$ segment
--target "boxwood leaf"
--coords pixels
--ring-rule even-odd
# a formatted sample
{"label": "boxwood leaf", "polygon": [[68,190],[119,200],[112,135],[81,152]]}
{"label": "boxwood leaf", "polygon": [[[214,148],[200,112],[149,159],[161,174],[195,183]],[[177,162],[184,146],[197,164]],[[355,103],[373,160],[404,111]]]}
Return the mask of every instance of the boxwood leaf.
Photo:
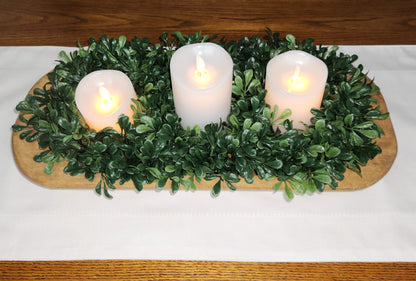
{"label": "boxwood leaf", "polygon": [[23,132],[19,135],[19,138],[23,140],[24,139],[34,131],[32,130],[28,130]]}
{"label": "boxwood leaf", "polygon": [[236,85],[232,85],[232,93],[238,96],[242,95],[242,89],[241,89],[237,86]]}
{"label": "boxwood leaf", "polygon": [[364,141],[357,133],[353,131],[350,136],[350,144],[353,146],[361,146],[364,142]]}
{"label": "boxwood leaf", "polygon": [[249,128],[251,129],[257,132],[258,132],[260,131],[262,127],[262,123],[258,122],[256,122]]}
{"label": "boxwood leaf", "polygon": [[245,86],[248,87],[249,84],[252,79],[253,75],[253,71],[252,69],[248,69],[244,71],[245,82]]}
{"label": "boxwood leaf", "polygon": [[234,82],[235,80],[235,85],[240,89],[242,90],[244,88],[242,78],[240,76],[236,76]]}
{"label": "boxwood leaf", "polygon": [[280,190],[281,186],[283,182],[278,181],[278,182],[273,185],[273,190],[276,191]]}
{"label": "boxwood leaf", "polygon": [[[248,87],[248,91],[253,94],[255,89],[259,86],[260,86],[261,82],[257,79],[253,79],[250,83]],[[261,92],[258,93],[261,95]]]}
{"label": "boxwood leaf", "polygon": [[23,125],[14,124],[12,127],[12,128],[14,132],[18,132],[23,130],[27,128],[27,126]]}
{"label": "boxwood leaf", "polygon": [[371,139],[374,139],[379,137],[379,132],[376,130],[355,130],[358,132]]}
{"label": "boxwood leaf", "polygon": [[300,194],[304,194],[306,191],[306,186],[302,185],[302,183],[294,180],[292,180],[291,179],[290,184],[295,191]]}
{"label": "boxwood leaf", "polygon": [[291,116],[292,113],[290,109],[286,109],[278,116],[277,120],[281,120],[286,119]]}
{"label": "boxwood leaf", "polygon": [[251,103],[253,111],[257,110],[258,106],[259,108],[260,103],[259,98],[257,96],[253,96],[252,98],[251,96]]}
{"label": "boxwood leaf", "polygon": [[269,107],[265,107],[263,110],[263,114],[266,118],[270,119],[272,118],[270,109]]}
{"label": "boxwood leaf", "polygon": [[159,179],[162,175],[159,169],[155,167],[147,167],[146,170],[149,171],[152,175],[154,177],[157,179]]}
{"label": "boxwood leaf", "polygon": [[155,120],[149,116],[145,115],[142,115],[140,119],[141,123],[145,124],[149,127],[153,129],[154,129],[154,124]]}
{"label": "boxwood leaf", "polygon": [[225,181],[226,184],[229,189],[233,191],[237,190],[237,189],[231,182],[227,181]]}
{"label": "boxwood leaf", "polygon": [[180,182],[178,181],[172,180],[171,186],[171,190],[174,195],[179,189],[180,187]]}
{"label": "boxwood leaf", "polygon": [[171,173],[175,171],[176,169],[175,165],[167,165],[165,168],[165,170],[166,172]]}
{"label": "boxwood leaf", "polygon": [[[245,119],[243,125],[243,130],[245,130],[249,128],[250,128],[251,124],[252,124],[252,120],[248,118],[249,119]],[[245,133],[247,134],[248,132],[246,131]]]}
{"label": "boxwood leaf", "polygon": [[307,150],[309,154],[310,153],[312,156],[316,157],[317,155],[317,153],[321,153],[325,152],[325,150],[324,146],[320,145],[314,145],[310,146]]}
{"label": "boxwood leaf", "polygon": [[59,52],[59,56],[63,61],[67,63],[71,61],[71,60],[68,55],[67,55],[65,51],[63,51],[63,50]]}
{"label": "boxwood leaf", "polygon": [[102,185],[102,180],[100,180],[97,184],[95,188],[95,192],[100,195],[101,195]]}
{"label": "boxwood leaf", "polygon": [[281,169],[283,165],[283,162],[281,160],[278,159],[271,161],[264,163],[271,168],[275,169],[276,170]]}
{"label": "boxwood leaf", "polygon": [[367,122],[364,122],[354,126],[354,129],[368,129],[374,126],[374,122],[370,121],[365,121]]}
{"label": "boxwood leaf", "polygon": [[239,182],[240,179],[236,173],[229,172],[222,174],[223,179],[227,182]]}
{"label": "boxwood leaf", "polygon": [[136,127],[136,132],[139,133],[144,133],[154,130],[146,125],[141,124]]}
{"label": "boxwood leaf", "polygon": [[317,189],[315,184],[311,181],[313,180],[308,179],[305,184],[306,184],[307,188],[307,191],[311,193],[317,192],[316,191]]}
{"label": "boxwood leaf", "polygon": [[330,184],[332,182],[332,178],[328,175],[318,174],[320,175],[314,175],[313,178],[321,182],[326,184]]}
{"label": "boxwood leaf", "polygon": [[55,162],[53,161],[51,161],[45,166],[44,171],[47,175],[50,175],[53,171],[54,166]]}
{"label": "boxwood leaf", "polygon": [[326,156],[330,158],[334,158],[338,156],[341,152],[341,150],[339,148],[335,147],[330,147],[325,153]]}
{"label": "boxwood leaf", "polygon": [[156,184],[156,188],[159,189],[163,189],[165,186],[168,179],[168,177],[163,177],[159,179]]}
{"label": "boxwood leaf", "polygon": [[232,113],[229,117],[230,124],[234,127],[238,129],[239,125],[239,123],[237,117],[233,114]]}
{"label": "boxwood leaf", "polygon": [[288,199],[291,200],[294,198],[294,194],[292,189],[285,183],[285,193]]}
{"label": "boxwood leaf", "polygon": [[354,115],[352,114],[347,114],[349,115],[345,116],[344,120],[345,124],[348,124],[346,125],[351,126],[353,122],[354,118]]}
{"label": "boxwood leaf", "polygon": [[133,176],[132,179],[135,189],[140,192],[141,190],[142,192],[143,186],[143,182],[140,180],[139,179],[137,176]]}
{"label": "boxwood leaf", "polygon": [[58,125],[62,127],[64,130],[69,131],[70,131],[72,127],[71,126],[71,125],[66,118],[62,117],[58,117],[57,121]]}
{"label": "boxwood leaf", "polygon": [[47,155],[50,151],[48,150],[44,151],[43,151],[37,154],[33,157],[34,161],[39,163],[42,162],[43,157]]}
{"label": "boxwood leaf", "polygon": [[213,186],[211,194],[215,197],[217,197],[219,194],[221,190],[221,180],[222,179],[218,180],[214,186]]}
{"label": "boxwood leaf", "polygon": [[321,131],[323,131],[325,128],[325,121],[324,119],[320,119],[316,122],[315,126],[316,130]]}

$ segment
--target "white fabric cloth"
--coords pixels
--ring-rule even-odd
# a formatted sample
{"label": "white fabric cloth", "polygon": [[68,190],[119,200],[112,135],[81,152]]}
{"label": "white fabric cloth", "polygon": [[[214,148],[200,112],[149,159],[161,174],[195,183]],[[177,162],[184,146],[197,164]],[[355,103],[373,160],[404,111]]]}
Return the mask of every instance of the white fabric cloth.
{"label": "white fabric cloth", "polygon": [[359,63],[363,64],[380,88],[388,106],[398,141],[398,155],[390,172],[378,183],[368,188],[352,192],[325,192],[321,194],[298,196],[291,202],[286,201],[282,192],[262,191],[222,191],[218,198],[212,198],[209,191],[186,192],[182,190],[172,196],[169,191],[144,190],[140,194],[134,190],[115,190],[113,201],[97,196],[93,190],[63,189],[49,189],[32,183],[21,174],[14,161],[11,148],[11,126],[17,118],[17,113],[14,109],[18,102],[24,98],[34,83],[55,65],[60,50],[74,50],[69,48],[55,47],[0,47],[0,179],[0,260],[61,260],[84,259],[154,259],[251,261],[416,261],[416,192],[414,176],[416,153],[414,148],[416,116],[415,111],[416,46],[341,46],[341,51],[359,56]]}

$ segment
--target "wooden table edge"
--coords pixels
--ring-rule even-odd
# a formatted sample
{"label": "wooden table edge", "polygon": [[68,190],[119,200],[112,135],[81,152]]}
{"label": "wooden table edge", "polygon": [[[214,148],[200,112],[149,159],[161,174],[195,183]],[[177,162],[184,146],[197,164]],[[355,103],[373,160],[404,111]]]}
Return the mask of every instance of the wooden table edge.
{"label": "wooden table edge", "polygon": [[206,261],[162,260],[72,260],[70,261],[0,261],[0,280],[127,280],[263,280],[390,280],[416,280],[416,262],[304,262],[240,262]]}

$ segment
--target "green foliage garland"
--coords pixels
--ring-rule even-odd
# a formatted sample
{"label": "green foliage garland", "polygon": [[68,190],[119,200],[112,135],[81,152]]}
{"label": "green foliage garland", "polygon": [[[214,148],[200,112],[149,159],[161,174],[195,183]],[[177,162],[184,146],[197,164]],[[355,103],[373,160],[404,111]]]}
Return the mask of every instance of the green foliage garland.
{"label": "green foliage garland", "polygon": [[[280,182],[270,187],[278,191],[284,183],[286,196],[292,200],[295,192],[301,194],[308,192],[323,191],[327,184],[334,190],[342,179],[347,168],[360,174],[360,168],[382,151],[375,141],[384,132],[372,119],[386,119],[388,115],[372,105],[376,101],[370,96],[379,89],[367,81],[361,65],[355,67],[352,63],[358,59],[356,55],[337,54],[337,47],[314,46],[312,38],[299,42],[291,34],[281,41],[278,34],[268,30],[264,40],[256,36],[235,41],[215,40],[217,36],[203,36],[199,33],[188,35],[175,32],[171,41],[166,33],[162,33],[159,44],[151,44],[147,38],[134,37],[129,43],[123,35],[118,39],[110,39],[104,35],[99,42],[91,38],[89,47],[82,48],[69,54],[59,53],[62,59],[52,72],[48,74],[49,82],[41,89],[36,89],[15,107],[24,125],[13,125],[13,130],[20,133],[20,138],[30,142],[37,141],[43,151],[34,156],[34,161],[46,163],[45,173],[52,173],[55,162],[69,161],[63,172],[74,176],[83,175],[91,182],[98,173],[101,178],[95,190],[110,198],[109,189],[115,189],[114,183],[122,184],[131,180],[138,191],[146,184],[157,182],[157,188],[162,189],[170,178],[172,193],[177,192],[181,184],[187,189],[196,189],[195,181],[213,180],[212,195],[219,195],[223,182],[230,190],[236,190],[234,184],[242,178],[248,183],[252,183],[255,175],[266,181],[276,177]],[[170,80],[169,63],[175,49],[188,44],[208,41],[216,42],[229,52],[234,62],[234,73],[232,107],[227,121],[220,124],[210,124],[202,129],[198,127],[183,129],[175,112]],[[313,109],[312,126],[305,125],[305,130],[293,130],[289,111],[278,112],[277,107],[271,108],[263,102],[266,92],[264,88],[266,65],[271,58],[286,51],[295,49],[305,51],[323,60],[328,67],[329,74],[321,109]],[[133,123],[125,116],[120,116],[118,122],[121,134],[110,128],[97,132],[89,129],[74,103],[74,92],[81,79],[89,73],[101,69],[113,69],[123,71],[131,80],[138,96],[133,105]],[[272,130],[275,122],[286,128],[286,133]]]}

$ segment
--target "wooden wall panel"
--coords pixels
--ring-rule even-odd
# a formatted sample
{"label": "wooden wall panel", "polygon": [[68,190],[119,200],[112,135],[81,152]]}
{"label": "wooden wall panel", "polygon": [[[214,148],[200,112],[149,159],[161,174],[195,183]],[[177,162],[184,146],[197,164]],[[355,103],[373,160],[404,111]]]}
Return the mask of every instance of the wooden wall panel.
{"label": "wooden wall panel", "polygon": [[256,1],[242,0],[173,0],[169,1],[155,0],[150,1],[138,0],[112,1],[78,0],[65,1],[47,0],[26,0],[16,1],[0,0],[0,45],[56,45],[75,46],[78,40],[85,46],[89,37],[99,38],[103,34],[113,37],[124,35],[130,39],[134,36],[147,37],[156,43],[161,32],[171,33],[178,30],[186,34],[198,31],[211,35],[217,33],[235,39],[256,34],[263,34],[266,27],[283,34],[291,33],[300,39],[315,38],[318,44],[416,44],[416,0],[400,0],[396,1],[382,0],[375,1],[361,0],[260,0]]}

